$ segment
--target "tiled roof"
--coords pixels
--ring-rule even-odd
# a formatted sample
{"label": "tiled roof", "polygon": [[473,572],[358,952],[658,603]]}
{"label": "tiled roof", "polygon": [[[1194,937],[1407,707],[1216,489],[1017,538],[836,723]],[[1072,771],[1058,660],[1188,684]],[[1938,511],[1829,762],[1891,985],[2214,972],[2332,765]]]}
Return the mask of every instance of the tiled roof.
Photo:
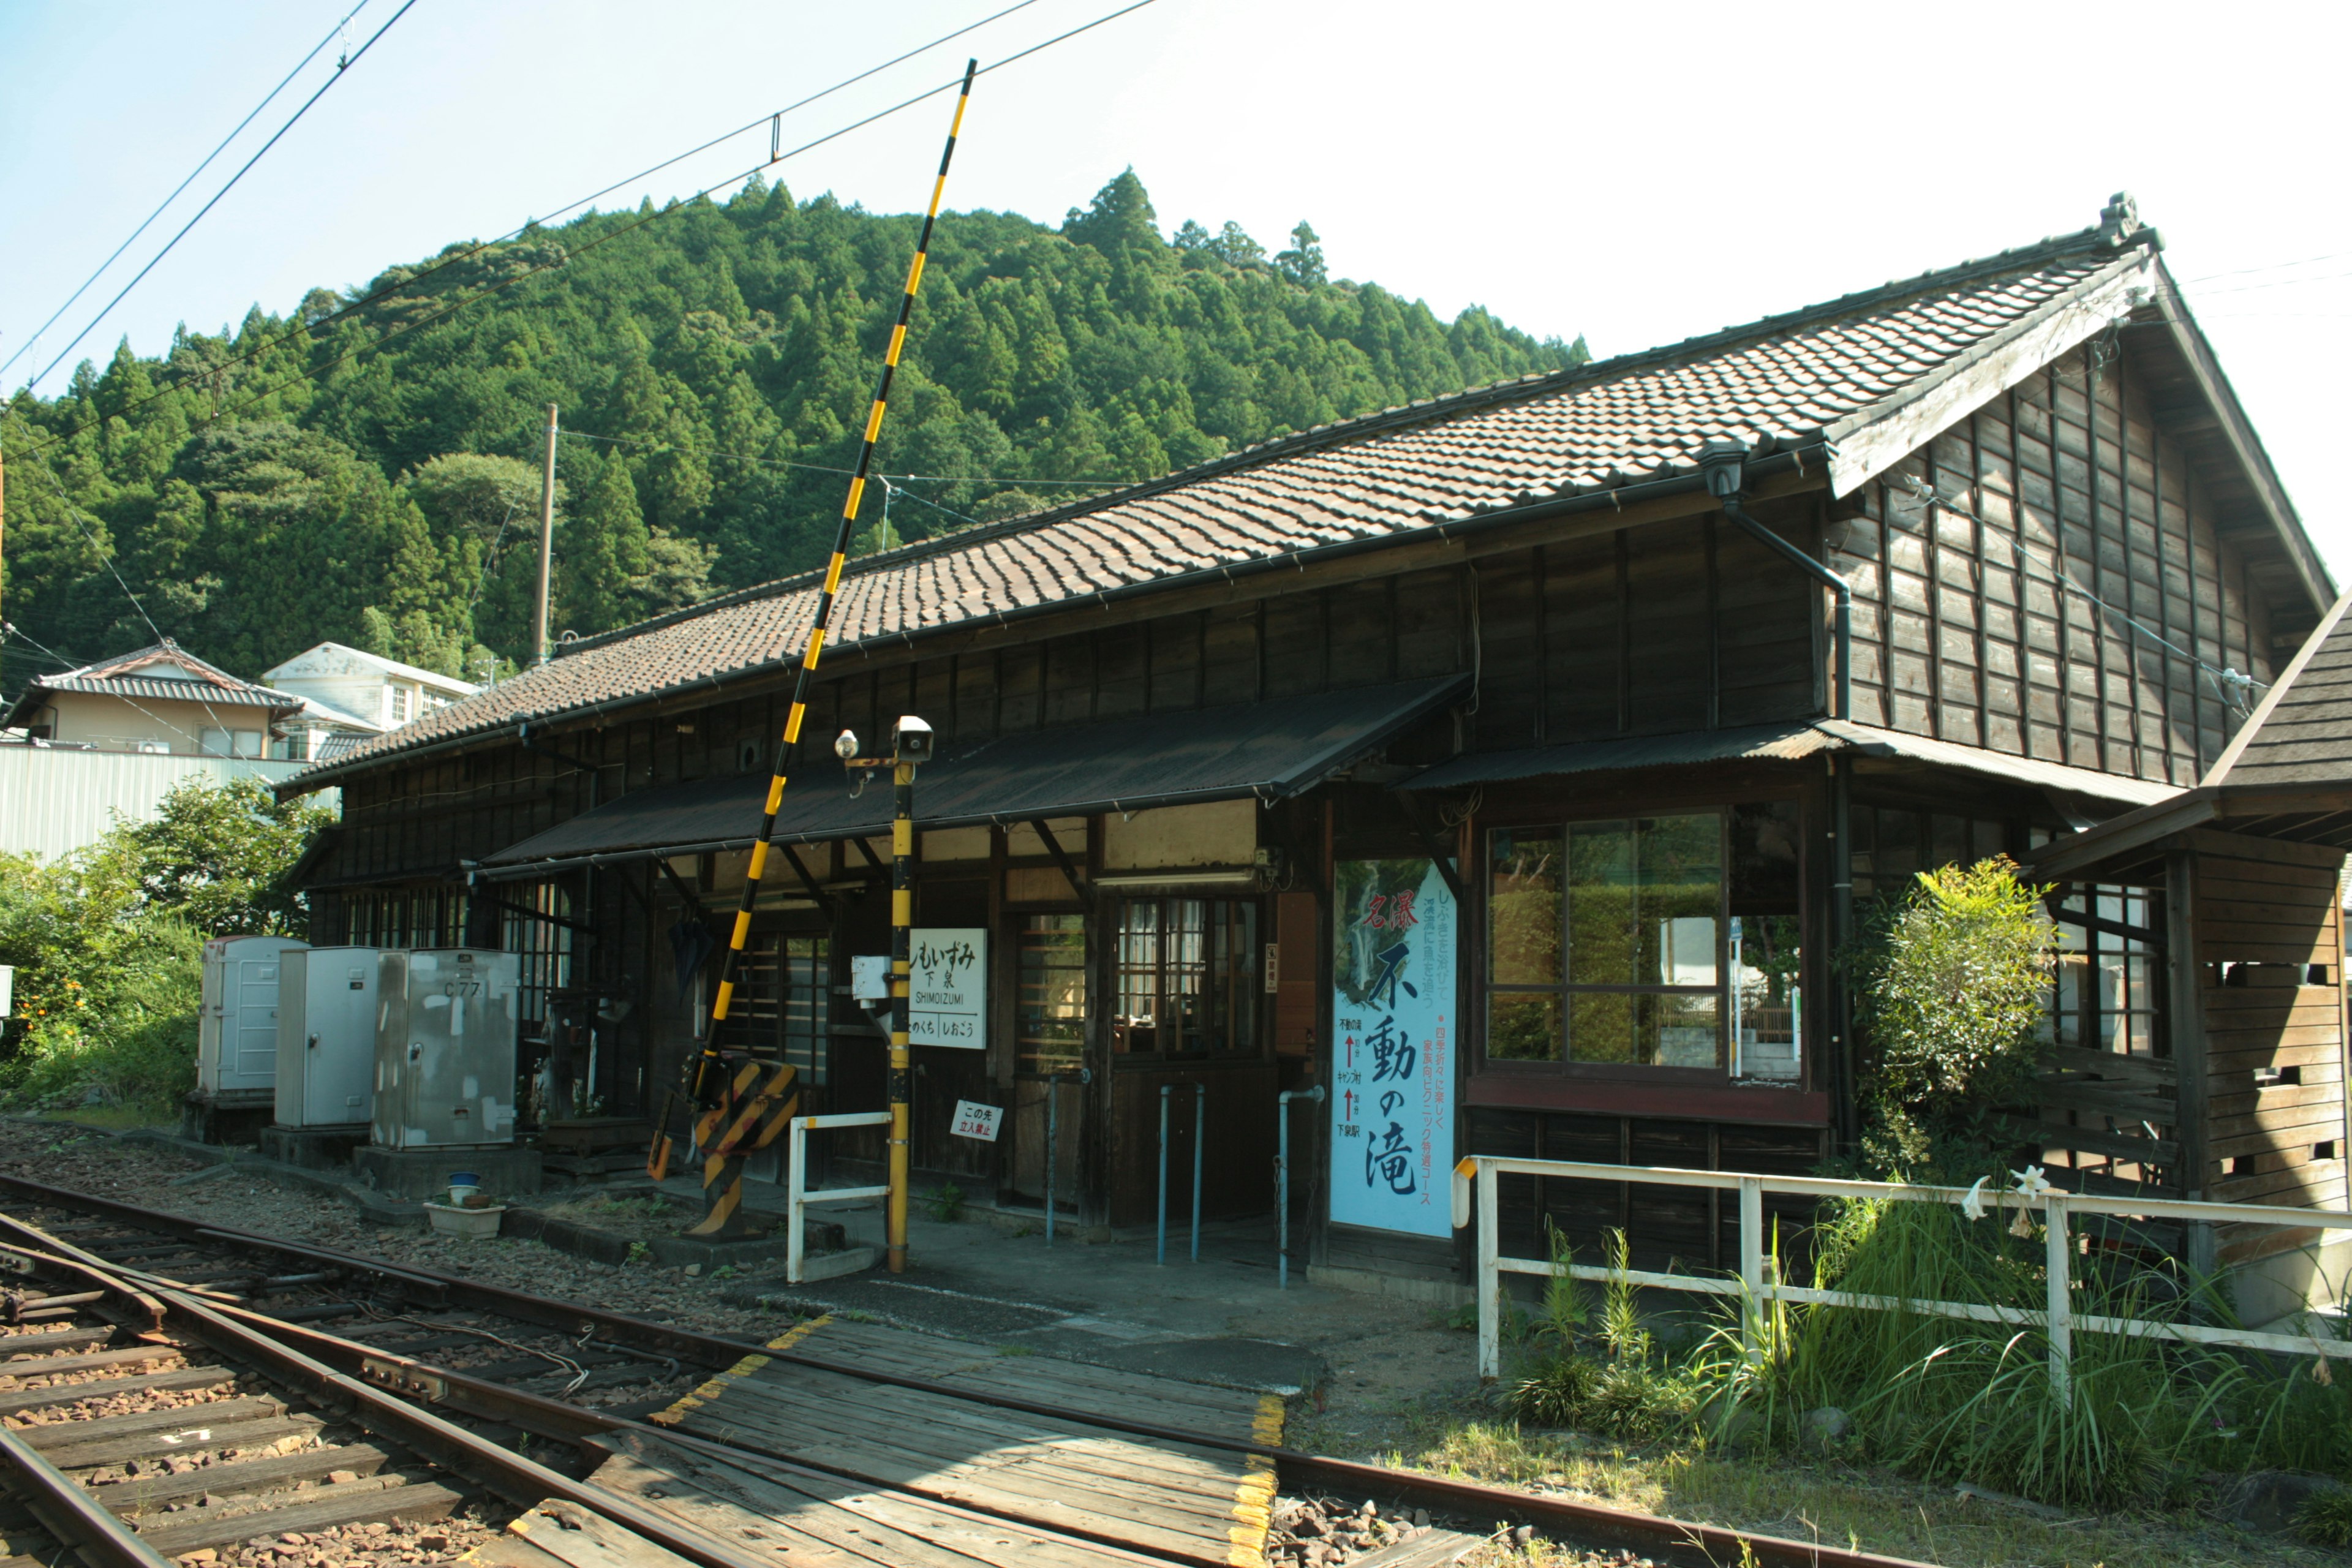
{"label": "tiled roof", "polygon": [[[1182,473],[1012,521],[964,531],[854,562],[845,575],[829,640],[835,646],[948,627],[1222,571],[1246,570],[1326,546],[1408,539],[1431,528],[1537,502],[1688,476],[1707,438],[1737,437],[1759,454],[1816,447],[1906,402],[1909,395],[2147,257],[2111,230],[2091,230],[1664,348],[1442,398],[1278,439]],[[812,573],[739,593],[569,647],[548,665],[353,748],[332,771],[519,722],[636,700],[769,668],[801,655],[818,593]]]}
{"label": "tiled roof", "polygon": [[[32,680],[0,719],[0,729],[26,723],[48,693],[60,692],[109,696],[132,700],[167,700],[224,706],[257,706],[291,713],[302,706],[299,699],[239,679],[191,654],[167,637],[156,645]],[[163,664],[184,670],[186,678],[156,676],[136,673]]]}
{"label": "tiled roof", "polygon": [[2342,791],[2352,786],[2352,594],[2334,605],[2246,725],[2202,783],[2232,790],[2262,788]]}
{"label": "tiled roof", "polygon": [[282,709],[289,712],[299,710],[299,700],[284,694],[259,688],[241,687],[218,687],[206,682],[184,679],[131,676],[103,679],[71,676],[42,678],[37,684],[43,689],[54,692],[71,692],[230,706],[248,705]]}

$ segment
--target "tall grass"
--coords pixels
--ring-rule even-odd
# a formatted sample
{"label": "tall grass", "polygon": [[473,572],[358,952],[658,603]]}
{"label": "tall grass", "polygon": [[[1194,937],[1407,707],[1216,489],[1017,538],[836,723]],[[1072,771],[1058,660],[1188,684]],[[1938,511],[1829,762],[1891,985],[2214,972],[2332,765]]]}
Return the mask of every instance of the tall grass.
{"label": "tall grass", "polygon": [[[1696,1348],[1678,1357],[1657,1356],[1634,1318],[1631,1289],[1612,1283],[1598,1319],[1604,1358],[1578,1350],[1536,1352],[1512,1399],[1523,1413],[1634,1437],[1676,1427],[1696,1435],[1794,1447],[1822,1437],[1810,1414],[1832,1405],[1851,1418],[1845,1450],[1929,1479],[1968,1482],[2073,1510],[2179,1494],[2201,1472],[2283,1467],[2352,1477],[2352,1373],[2324,1378],[2307,1357],[2277,1358],[2153,1339],[2078,1331],[2073,1336],[2068,1397],[2060,1397],[2049,1375],[2047,1332],[2035,1322],[1979,1322],[1922,1312],[1740,1300]],[[2008,1308],[2037,1316],[2045,1309],[2044,1238],[2032,1218],[1969,1220],[1946,1203],[1872,1200],[1830,1205],[1815,1238],[1817,1287],[1903,1300]],[[2074,1314],[2234,1326],[2221,1292],[2170,1266],[2105,1249],[2076,1258]],[[1604,1392],[1611,1374],[1625,1384],[1633,1368],[1648,1391],[1633,1420]],[[1622,1236],[1611,1261],[1622,1268]]]}

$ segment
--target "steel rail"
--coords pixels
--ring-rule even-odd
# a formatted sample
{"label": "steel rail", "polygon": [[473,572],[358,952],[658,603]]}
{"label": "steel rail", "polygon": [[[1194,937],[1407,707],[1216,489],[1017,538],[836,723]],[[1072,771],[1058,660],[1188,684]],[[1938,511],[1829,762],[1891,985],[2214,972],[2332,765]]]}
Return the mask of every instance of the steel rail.
{"label": "steel rail", "polygon": [[[160,1215],[111,1200],[0,1174],[0,1191],[16,1191],[58,1206],[120,1217],[127,1224],[235,1246],[289,1251],[365,1274],[435,1289],[451,1302],[574,1333],[593,1322],[601,1335],[647,1335],[681,1358],[711,1367],[731,1367],[749,1356],[1126,1435],[1267,1458],[1286,1486],[1324,1488],[1493,1521],[1532,1524],[1585,1544],[1624,1547],[1706,1568],[1748,1555],[1759,1568],[1926,1568],[1912,1560],[1613,1509],[1351,1461],[1101,1413],[1086,1412],[839,1362],[797,1350],[779,1351],[751,1342],[688,1331],[420,1268],[375,1263],[366,1258]],[[376,1363],[385,1387],[422,1379],[412,1394],[449,1400],[453,1407],[559,1440],[577,1442],[605,1433],[633,1430],[729,1453],[725,1446],[512,1389],[274,1318],[256,1310],[213,1303],[215,1310],[253,1320],[257,1331],[304,1345],[312,1354],[329,1345],[351,1346],[348,1355]],[[761,1460],[839,1475],[808,1462],[760,1454]]]}
{"label": "steel rail", "polygon": [[67,1549],[79,1552],[95,1568],[174,1568],[174,1563],[159,1553],[77,1481],[58,1469],[15,1433],[0,1427],[0,1468],[21,1489],[19,1500]]}
{"label": "steel rail", "polygon": [[325,1403],[346,1405],[355,1424],[397,1441],[457,1476],[486,1485],[520,1508],[528,1509],[552,1498],[593,1511],[703,1568],[768,1568],[772,1559],[739,1550],[704,1531],[601,1487],[578,1481],[448,1421],[378,1385],[339,1371],[278,1337],[231,1318],[218,1306],[167,1287],[160,1291],[166,1303],[195,1322],[198,1336],[214,1349],[246,1360],[287,1383],[310,1389]]}
{"label": "steel rail", "polygon": [[[1907,1560],[1434,1477],[1017,1401],[982,1401],[1060,1420],[1270,1458],[1287,1485],[1318,1487],[1493,1522],[1542,1524],[1585,1547],[1621,1547],[1710,1567],[1749,1561],[1764,1568],[1928,1568]],[[873,1479],[818,1464],[729,1446],[711,1439],[535,1394],[244,1309],[223,1307],[220,1312],[248,1323],[258,1332],[286,1339],[320,1361],[353,1368],[371,1383],[556,1441],[578,1444],[630,1432],[725,1459],[751,1451],[762,1462],[799,1473],[839,1477],[872,1486]],[[940,1505],[986,1515],[986,1509],[927,1494],[917,1487],[898,1487]],[[962,1393],[933,1383],[893,1377],[890,1383],[958,1398]],[[1083,1535],[1066,1525],[1052,1527],[1056,1533]],[[765,1351],[770,1360],[803,1359]]]}

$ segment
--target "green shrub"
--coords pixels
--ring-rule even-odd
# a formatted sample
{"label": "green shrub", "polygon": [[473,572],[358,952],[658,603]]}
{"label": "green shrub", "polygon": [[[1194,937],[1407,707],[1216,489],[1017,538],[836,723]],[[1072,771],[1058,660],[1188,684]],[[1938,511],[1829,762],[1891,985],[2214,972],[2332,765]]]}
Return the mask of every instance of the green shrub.
{"label": "green shrub", "polygon": [[1521,1421],[1538,1426],[1562,1427],[1584,1425],[1604,1374],[1599,1363],[1581,1356],[1568,1354],[1545,1357],[1512,1385],[1505,1395],[1504,1405]]}
{"label": "green shrub", "polygon": [[1870,1047],[1871,1062],[1863,1088],[1872,1121],[1864,1144],[1865,1160],[1881,1173],[1921,1172],[1930,1165],[1937,1137],[1979,1124],[1987,1110],[2007,1101],[2028,1083],[2041,1048],[2055,951],[2053,929],[2042,905],[2046,889],[2021,883],[2012,862],[1998,856],[1969,867],[1952,865],[1919,873],[1906,897],[1878,906],[1864,938],[1841,959],[1851,973],[1857,1022]]}
{"label": "green shrub", "polygon": [[2352,1489],[2342,1489],[2321,1493],[2309,1499],[2296,1513],[2294,1522],[2302,1534],[2315,1544],[2336,1548],[2352,1547]]}

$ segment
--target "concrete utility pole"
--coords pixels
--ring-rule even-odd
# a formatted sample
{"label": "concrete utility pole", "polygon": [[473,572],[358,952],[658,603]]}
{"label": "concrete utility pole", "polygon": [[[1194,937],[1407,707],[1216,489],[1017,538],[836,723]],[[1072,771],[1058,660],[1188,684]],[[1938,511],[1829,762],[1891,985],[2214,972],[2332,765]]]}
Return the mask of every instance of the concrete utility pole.
{"label": "concrete utility pole", "polygon": [[558,427],[558,405],[551,401],[548,406],[536,591],[532,621],[533,664],[544,665],[550,658],[549,622]]}

